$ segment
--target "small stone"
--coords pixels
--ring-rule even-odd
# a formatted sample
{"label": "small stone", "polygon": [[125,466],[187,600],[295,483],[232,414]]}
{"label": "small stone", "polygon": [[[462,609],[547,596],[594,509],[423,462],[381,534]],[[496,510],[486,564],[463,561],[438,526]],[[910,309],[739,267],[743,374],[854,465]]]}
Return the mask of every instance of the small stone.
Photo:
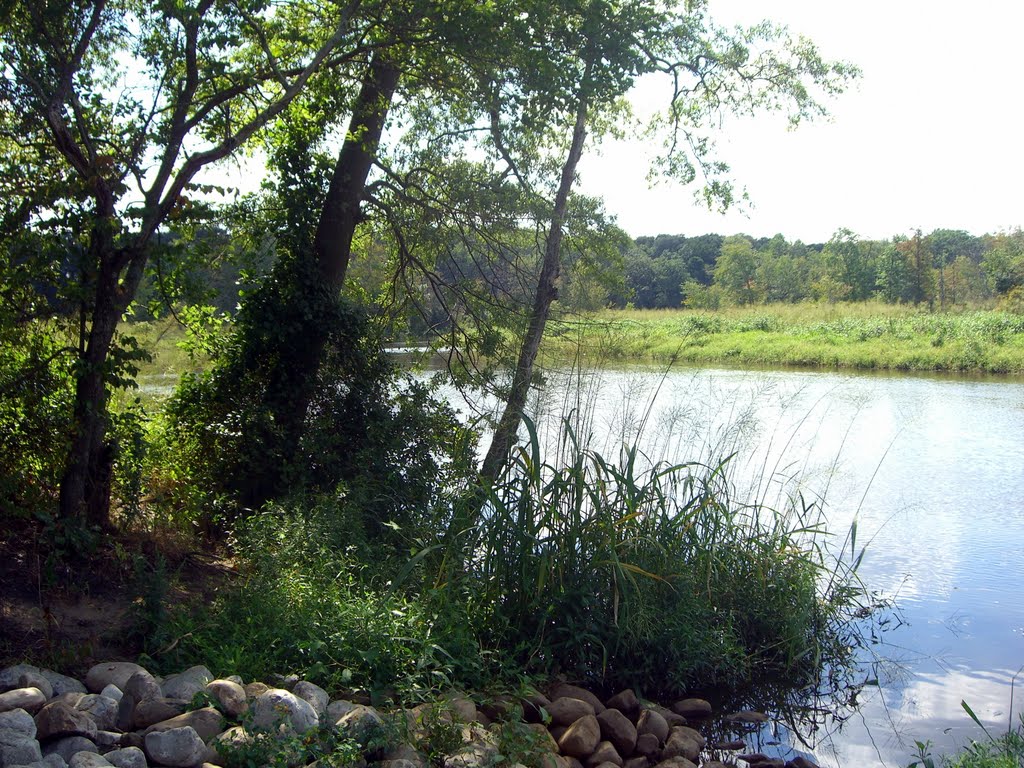
{"label": "small stone", "polygon": [[678,701],[672,705],[671,710],[677,714],[687,718],[695,718],[697,719],[709,717],[712,713],[712,706],[708,701],[698,698],[689,698]]}
{"label": "small stone", "polygon": [[202,758],[206,755],[206,746],[202,740],[193,728],[187,726],[168,730],[151,732],[145,736],[145,752],[153,761],[174,768],[187,768],[202,762]]}
{"label": "small stone", "polygon": [[600,727],[596,717],[592,714],[583,716],[570,725],[558,741],[559,747],[563,754],[573,757],[584,759],[592,753],[600,741]]}
{"label": "small stone", "polygon": [[583,764],[588,768],[597,768],[602,765],[612,764],[618,768],[622,768],[623,764],[623,760],[621,756],[614,746],[610,741],[601,741],[589,757],[587,757]]}
{"label": "small stone", "polygon": [[147,768],[147,762],[146,757],[143,751],[136,747],[125,747],[125,748],[114,750],[104,755],[108,762],[117,768]]}
{"label": "small stone", "polygon": [[85,684],[89,692],[100,693],[106,685],[112,684],[124,691],[128,681],[135,673],[147,671],[139,665],[129,662],[108,662],[95,665],[86,673]]}
{"label": "small stone", "polygon": [[88,737],[94,735],[98,729],[96,723],[88,713],[78,710],[64,701],[58,700],[45,705],[35,716],[35,721],[37,732],[37,739],[42,740],[58,736],[73,735],[80,735]]}
{"label": "small stone", "polygon": [[595,710],[591,704],[580,699],[571,697],[559,697],[551,702],[546,708],[553,724],[567,726],[588,715],[595,716]]}
{"label": "small stone", "polygon": [[80,752],[98,752],[98,746],[91,740],[81,736],[72,736],[58,739],[47,744],[43,751],[45,756],[56,755],[69,763],[73,756]]}
{"label": "small stone", "polygon": [[244,688],[237,682],[225,679],[220,679],[209,682],[204,690],[218,702],[226,715],[235,719],[239,718],[248,711],[249,705]]}
{"label": "small stone", "polygon": [[187,712],[167,720],[154,724],[147,729],[147,733],[170,730],[188,726],[193,728],[203,741],[207,743],[225,730],[225,720],[219,711],[211,706]]}
{"label": "small stone", "polygon": [[196,694],[202,692],[208,683],[214,679],[210,671],[204,666],[198,665],[190,668],[180,673],[166,677],[161,686],[165,698],[180,699],[190,702]]}
{"label": "small stone", "polygon": [[73,755],[70,761],[68,761],[69,768],[107,768],[112,765],[105,757],[93,752],[82,751]]}
{"label": "small stone", "polygon": [[593,708],[596,715],[605,709],[605,705],[592,693],[583,688],[565,683],[561,683],[553,687],[549,695],[552,701],[564,697],[576,698],[588,702]]}
{"label": "small stone", "polygon": [[602,738],[612,743],[621,757],[631,755],[635,747],[637,738],[637,730],[627,716],[617,709],[608,708],[596,716],[600,726]]}
{"label": "small stone", "polygon": [[292,689],[292,693],[299,698],[304,700],[311,705],[319,719],[326,715],[327,706],[329,702],[329,696],[324,689],[310,682],[301,680],[296,683]]}
{"label": "small stone", "polygon": [[626,689],[610,697],[605,703],[606,707],[620,711],[635,723],[640,711],[640,702],[632,689]]}
{"label": "small stone", "polygon": [[319,725],[319,718],[316,712],[308,702],[283,689],[270,689],[256,698],[251,705],[253,714],[252,727],[267,730],[274,730],[283,725],[301,734]]}
{"label": "small stone", "polygon": [[762,724],[768,722],[769,718],[765,713],[748,710],[738,712],[726,715],[725,720],[730,723],[746,725],[753,725]]}
{"label": "small stone", "polygon": [[6,712],[19,709],[35,714],[47,702],[47,698],[43,692],[35,687],[28,687],[10,690],[0,695],[0,712]]}

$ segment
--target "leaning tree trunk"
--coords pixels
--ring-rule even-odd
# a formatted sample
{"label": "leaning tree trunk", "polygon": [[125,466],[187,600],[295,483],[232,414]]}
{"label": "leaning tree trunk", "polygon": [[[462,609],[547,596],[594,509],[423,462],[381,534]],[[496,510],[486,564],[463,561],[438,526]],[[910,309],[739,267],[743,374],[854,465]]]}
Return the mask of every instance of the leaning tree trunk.
{"label": "leaning tree trunk", "polygon": [[494,485],[502,473],[513,445],[524,410],[535,363],[553,301],[557,298],[557,282],[561,264],[561,247],[569,195],[575,180],[577,166],[582,154],[585,139],[588,108],[587,99],[581,95],[577,110],[571,145],[563,167],[555,199],[549,233],[546,241],[542,267],[528,326],[521,345],[508,399],[481,467],[480,476],[485,485]]}

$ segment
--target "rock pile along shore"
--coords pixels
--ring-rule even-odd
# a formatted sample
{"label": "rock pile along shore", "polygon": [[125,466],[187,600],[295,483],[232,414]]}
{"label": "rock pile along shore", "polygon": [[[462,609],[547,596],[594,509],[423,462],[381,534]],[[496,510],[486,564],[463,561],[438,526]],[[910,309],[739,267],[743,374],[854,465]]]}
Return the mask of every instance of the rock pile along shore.
{"label": "rock pile along shore", "polygon": [[[500,697],[477,704],[468,697],[454,694],[436,702],[385,712],[354,700],[332,699],[320,686],[294,677],[245,684],[239,677],[217,679],[202,665],[161,679],[131,662],[108,662],[93,666],[82,681],[24,663],[0,670],[0,767],[70,768],[163,766],[181,768],[246,765],[307,765],[394,768],[663,768],[713,768],[728,764],[761,768],[812,768],[814,764],[802,756],[789,761],[746,752],[743,741],[709,744],[698,728],[713,713],[707,701],[685,698],[668,708],[640,701],[630,689],[602,701],[586,689],[562,683],[524,698]],[[738,725],[755,725],[768,719],[759,712],[738,712],[726,717]]]}

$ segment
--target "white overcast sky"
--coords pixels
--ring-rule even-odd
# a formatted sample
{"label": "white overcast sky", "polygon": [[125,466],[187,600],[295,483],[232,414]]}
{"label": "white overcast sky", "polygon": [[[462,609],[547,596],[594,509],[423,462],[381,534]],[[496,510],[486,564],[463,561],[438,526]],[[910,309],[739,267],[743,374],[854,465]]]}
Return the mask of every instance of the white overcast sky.
{"label": "white overcast sky", "polygon": [[753,203],[746,215],[710,213],[694,202],[691,189],[663,183],[651,189],[647,182],[647,153],[639,144],[609,144],[587,156],[580,170],[582,191],[601,196],[629,235],[743,233],[757,237],[783,233],[790,241],[823,242],[842,226],[868,239],[884,239],[919,227],[926,233],[937,228],[964,229],[977,235],[1024,226],[1024,3],[1020,0],[977,0],[971,4],[946,0],[709,0],[711,16],[720,24],[753,23],[765,18],[787,25],[792,33],[810,36],[827,58],[849,60],[864,72],[852,89],[830,102],[832,117],[788,131],[780,115],[725,124],[719,147],[740,187],[745,187]]}

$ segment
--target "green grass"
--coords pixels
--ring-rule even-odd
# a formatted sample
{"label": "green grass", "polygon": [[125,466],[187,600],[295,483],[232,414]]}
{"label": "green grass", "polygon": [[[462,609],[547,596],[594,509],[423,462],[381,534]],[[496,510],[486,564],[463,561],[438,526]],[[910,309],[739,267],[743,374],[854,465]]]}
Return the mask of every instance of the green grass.
{"label": "green grass", "polygon": [[989,310],[954,313],[927,313],[909,307],[870,303],[826,305],[773,305],[765,307],[736,308],[712,312],[688,310],[607,310],[578,321],[559,324],[546,343],[546,352],[558,356],[575,356],[579,350],[593,359],[615,360],[674,361],[695,364],[715,363],[742,366],[790,366],[917,371],[950,371],[1024,374],[1024,315]]}

